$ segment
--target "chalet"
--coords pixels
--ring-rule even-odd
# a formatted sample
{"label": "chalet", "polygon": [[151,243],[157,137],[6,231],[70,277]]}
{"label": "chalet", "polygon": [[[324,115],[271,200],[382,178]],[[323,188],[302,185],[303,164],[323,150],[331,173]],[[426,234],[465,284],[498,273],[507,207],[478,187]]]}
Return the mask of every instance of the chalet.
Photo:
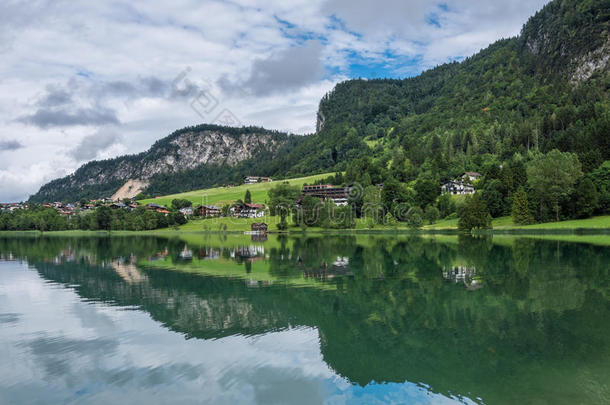
{"label": "chalet", "polygon": [[324,200],[331,199],[337,206],[345,206],[348,204],[348,200],[352,187],[335,187],[331,185],[325,184],[327,185],[320,185],[304,186],[302,190],[302,197],[299,199],[301,200],[303,196],[307,195]]}
{"label": "chalet", "polygon": [[153,203],[149,203],[144,207],[148,210],[156,211],[159,210],[165,210],[166,208],[167,207],[163,206]]}
{"label": "chalet", "polygon": [[251,226],[251,230],[253,233],[266,234],[268,230],[268,225],[264,223],[252,223]]}
{"label": "chalet", "polygon": [[261,204],[246,203],[242,205],[236,205],[231,208],[231,215],[236,217],[243,218],[260,218],[265,216],[265,205]]}
{"label": "chalet", "polygon": [[221,214],[221,208],[217,207],[218,206],[206,205],[201,205],[203,206],[198,206],[195,210],[195,215],[209,218],[212,217],[219,217]]}
{"label": "chalet", "polygon": [[244,178],[244,184],[252,184],[263,183],[272,182],[272,179],[268,177],[248,176]]}
{"label": "chalet", "polygon": [[461,177],[462,181],[469,182],[471,183],[472,182],[480,179],[483,176],[479,173],[475,172],[465,172]]}
{"label": "chalet", "polygon": [[129,207],[125,204],[121,202],[117,202],[110,205],[110,208],[115,209],[125,209]]}
{"label": "chalet", "polygon": [[193,215],[194,213],[194,211],[192,207],[184,207],[186,208],[182,208],[178,211],[181,212],[185,217],[189,217]]}
{"label": "chalet", "polygon": [[149,210],[154,211],[158,213],[161,213],[167,216],[169,213],[169,212],[165,206],[157,205],[159,204],[150,203],[145,206],[146,209]]}
{"label": "chalet", "polygon": [[473,186],[467,183],[459,181],[449,181],[442,184],[441,188],[442,192],[454,195],[470,195],[475,193],[475,190]]}

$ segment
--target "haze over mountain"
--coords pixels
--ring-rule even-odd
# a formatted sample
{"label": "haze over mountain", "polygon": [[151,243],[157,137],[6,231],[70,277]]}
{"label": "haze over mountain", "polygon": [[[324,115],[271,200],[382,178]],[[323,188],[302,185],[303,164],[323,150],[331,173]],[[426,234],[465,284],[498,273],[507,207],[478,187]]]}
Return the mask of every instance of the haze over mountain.
{"label": "haze over mountain", "polygon": [[[315,131],[315,116],[320,98],[339,82],[349,78],[408,77],[446,61],[460,60],[499,38],[516,35],[527,18],[545,4],[548,0],[450,1],[387,1],[374,5],[366,1],[319,0],[295,2],[244,0],[230,2],[180,0],[169,5],[160,1],[91,3],[83,1],[61,2],[45,0],[35,2],[11,1],[0,3],[0,47],[2,51],[0,97],[0,201],[24,199],[49,180],[70,174],[85,162],[145,151],[155,142],[179,128],[214,122],[226,108],[244,125],[251,125],[303,134]],[[191,104],[204,88],[218,102],[215,109],[192,108]]]}

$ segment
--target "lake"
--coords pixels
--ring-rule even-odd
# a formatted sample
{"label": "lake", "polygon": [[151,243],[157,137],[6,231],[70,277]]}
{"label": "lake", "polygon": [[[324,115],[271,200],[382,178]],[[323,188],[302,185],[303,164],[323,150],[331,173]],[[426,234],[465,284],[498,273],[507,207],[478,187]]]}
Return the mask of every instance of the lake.
{"label": "lake", "polygon": [[92,237],[0,237],[0,404],[444,404],[610,404],[610,248],[590,244],[508,237],[475,239],[450,236],[423,237],[384,235],[253,236],[184,234],[179,237],[134,236]]}

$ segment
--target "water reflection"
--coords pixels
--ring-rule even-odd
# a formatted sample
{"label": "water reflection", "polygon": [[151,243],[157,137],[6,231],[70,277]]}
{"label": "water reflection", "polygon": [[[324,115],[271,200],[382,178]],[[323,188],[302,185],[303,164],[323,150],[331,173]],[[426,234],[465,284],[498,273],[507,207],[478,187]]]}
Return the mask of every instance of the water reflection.
{"label": "water reflection", "polygon": [[299,403],[477,402],[482,403],[567,402],[604,403],[610,398],[610,326],[607,320],[610,313],[610,259],[607,248],[588,245],[516,239],[430,239],[370,236],[318,237],[271,237],[265,241],[253,241],[249,236],[209,237],[192,236],[181,239],[153,238],[0,238],[0,258],[25,261],[34,271],[27,271],[15,261],[0,266],[0,351],[9,364],[19,364],[17,373],[2,366],[0,385],[0,402],[24,403],[30,389],[54,382],[54,391],[40,403],[62,402],[83,396],[99,402],[131,394],[127,402],[140,402],[142,394],[154,403],[164,399],[191,404],[196,397],[204,402]]}
{"label": "water reflection", "polygon": [[452,282],[464,284],[468,290],[476,290],[482,287],[481,280],[476,278],[476,268],[467,266],[453,266],[448,269],[446,268],[443,269],[443,277],[447,280]]}

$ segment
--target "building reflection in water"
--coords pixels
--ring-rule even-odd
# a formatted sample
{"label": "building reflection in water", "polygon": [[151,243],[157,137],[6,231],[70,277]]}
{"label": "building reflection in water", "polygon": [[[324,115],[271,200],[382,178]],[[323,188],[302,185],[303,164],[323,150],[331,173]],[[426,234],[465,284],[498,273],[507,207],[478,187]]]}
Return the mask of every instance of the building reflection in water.
{"label": "building reflection in water", "polygon": [[476,272],[476,268],[468,266],[454,266],[448,269],[443,267],[443,276],[447,281],[451,281],[456,283],[463,283],[468,290],[477,290],[483,287],[479,279],[477,279]]}
{"label": "building reflection in water", "polygon": [[337,257],[335,261],[331,264],[325,262],[321,263],[319,267],[307,268],[303,267],[303,261],[300,256],[297,260],[298,265],[303,268],[303,274],[305,278],[310,278],[324,280],[329,280],[337,277],[352,276],[353,274],[349,266],[349,258],[345,257]]}

